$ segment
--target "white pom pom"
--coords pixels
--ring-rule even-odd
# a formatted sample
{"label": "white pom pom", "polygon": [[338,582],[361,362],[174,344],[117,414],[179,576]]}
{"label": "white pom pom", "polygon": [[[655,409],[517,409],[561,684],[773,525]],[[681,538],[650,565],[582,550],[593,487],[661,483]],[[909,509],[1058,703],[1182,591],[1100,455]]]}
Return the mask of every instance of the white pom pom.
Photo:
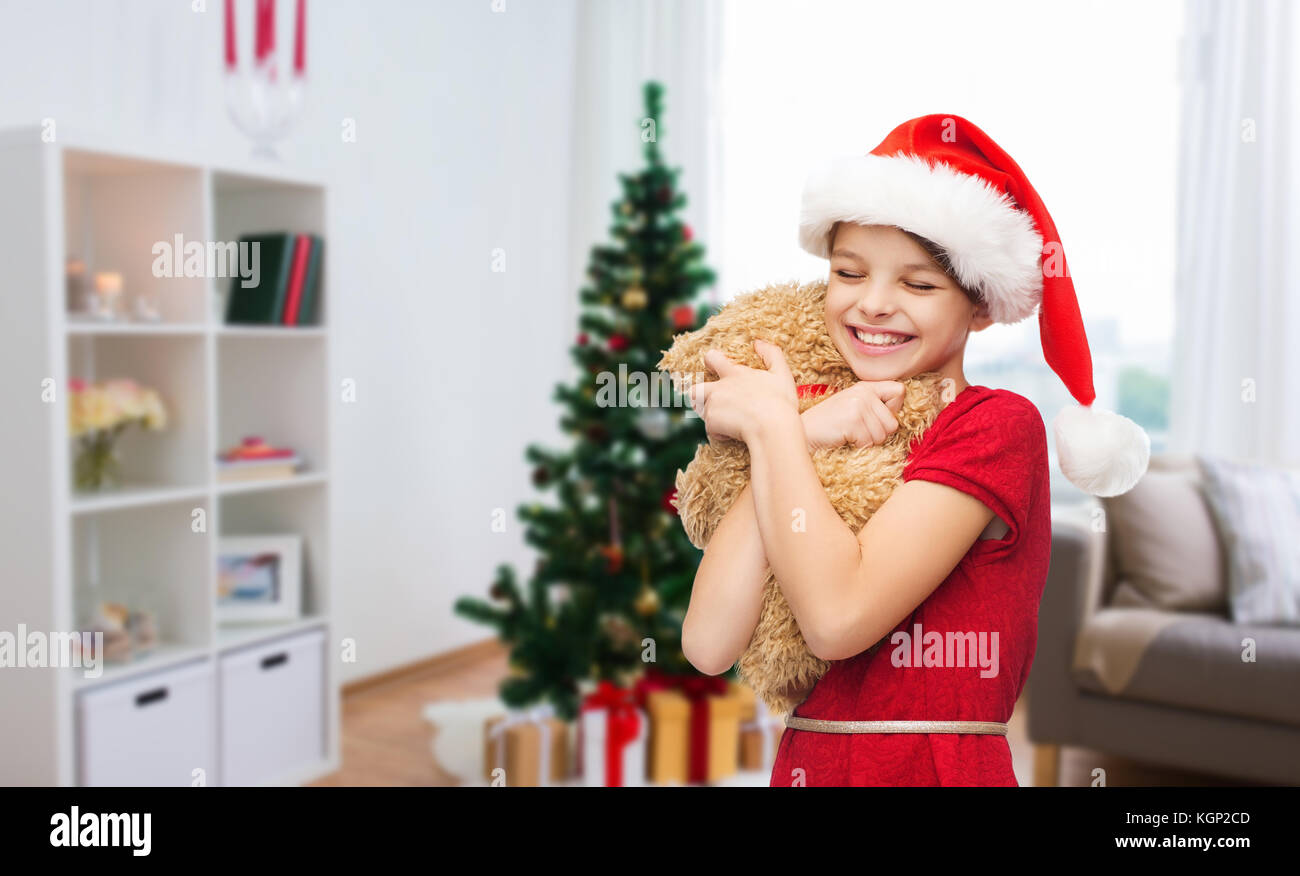
{"label": "white pom pom", "polygon": [[1146,432],[1133,421],[1114,412],[1089,406],[1071,405],[1059,412],[1053,424],[1060,469],[1073,484],[1089,494],[1101,497],[1120,495],[1131,489],[1146,472],[1150,454],[1150,439]]}

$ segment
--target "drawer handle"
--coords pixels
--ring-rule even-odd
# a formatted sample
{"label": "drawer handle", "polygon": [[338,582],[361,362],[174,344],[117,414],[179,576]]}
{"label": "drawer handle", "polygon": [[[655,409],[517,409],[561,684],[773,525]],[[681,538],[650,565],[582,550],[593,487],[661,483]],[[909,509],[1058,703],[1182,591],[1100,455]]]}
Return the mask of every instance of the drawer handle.
{"label": "drawer handle", "polygon": [[261,660],[261,669],[267,670],[288,662],[288,652],[280,652],[280,653],[266,657]]}
{"label": "drawer handle", "polygon": [[161,687],[156,689],[138,694],[135,699],[135,703],[137,707],[143,707],[152,703],[166,699],[168,695],[168,687]]}

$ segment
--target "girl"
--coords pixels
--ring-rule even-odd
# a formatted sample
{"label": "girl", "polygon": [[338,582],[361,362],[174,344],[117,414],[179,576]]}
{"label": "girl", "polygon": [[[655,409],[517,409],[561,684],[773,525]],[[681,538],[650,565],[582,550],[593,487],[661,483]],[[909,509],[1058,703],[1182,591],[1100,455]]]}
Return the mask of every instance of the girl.
{"label": "girl", "polygon": [[[805,186],[799,239],[806,250],[830,259],[825,318],[830,337],[861,382],[798,415],[796,388],[781,350],[760,340],[754,345],[768,369],[745,368],[713,350],[705,358],[720,379],[694,385],[690,397],[710,436],[744,440],[750,452],[751,481],[719,525],[700,563],[683,631],[683,647],[694,666],[709,674],[722,673],[743,653],[757,623],[765,570],[770,564],[810,650],[832,665],[786,722],[770,785],[1017,785],[1004,732],[1028,674],[1037,642],[1037,611],[1047,573],[1051,534],[1048,452],[1043,420],[1031,402],[1016,393],[967,383],[962,366],[967,337],[995,322],[1016,323],[1039,307],[1045,357],[1081,404],[1055,420],[1060,467],[1078,487],[1099,496],[1126,492],[1145,470],[1150,441],[1135,423],[1092,407],[1091,360],[1055,227],[1023,173],[983,132],[961,117],[934,115],[905,122],[868,156],[840,161]],[[946,405],[910,452],[901,483],[859,533],[852,532],[830,506],[810,460],[811,447],[879,443],[895,430],[902,379],[927,371],[943,375]]]}

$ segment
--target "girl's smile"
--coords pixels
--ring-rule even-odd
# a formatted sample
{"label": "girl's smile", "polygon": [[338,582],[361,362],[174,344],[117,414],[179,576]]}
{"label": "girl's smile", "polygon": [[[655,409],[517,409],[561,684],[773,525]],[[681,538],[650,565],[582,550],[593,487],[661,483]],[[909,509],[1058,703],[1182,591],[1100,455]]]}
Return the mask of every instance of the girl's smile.
{"label": "girl's smile", "polygon": [[847,324],[855,347],[865,355],[874,356],[890,355],[907,349],[910,344],[918,339],[916,335],[871,330],[870,327]]}

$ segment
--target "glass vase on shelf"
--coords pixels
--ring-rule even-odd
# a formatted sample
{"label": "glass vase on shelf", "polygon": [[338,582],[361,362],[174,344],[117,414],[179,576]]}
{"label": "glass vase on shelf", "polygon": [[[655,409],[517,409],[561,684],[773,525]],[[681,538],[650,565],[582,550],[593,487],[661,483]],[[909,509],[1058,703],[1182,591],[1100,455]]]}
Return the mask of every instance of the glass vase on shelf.
{"label": "glass vase on shelf", "polygon": [[127,423],[120,423],[109,429],[95,430],[80,436],[74,467],[74,481],[77,489],[83,491],[96,491],[109,487],[121,487],[121,462],[116,449],[116,441],[126,427]]}

